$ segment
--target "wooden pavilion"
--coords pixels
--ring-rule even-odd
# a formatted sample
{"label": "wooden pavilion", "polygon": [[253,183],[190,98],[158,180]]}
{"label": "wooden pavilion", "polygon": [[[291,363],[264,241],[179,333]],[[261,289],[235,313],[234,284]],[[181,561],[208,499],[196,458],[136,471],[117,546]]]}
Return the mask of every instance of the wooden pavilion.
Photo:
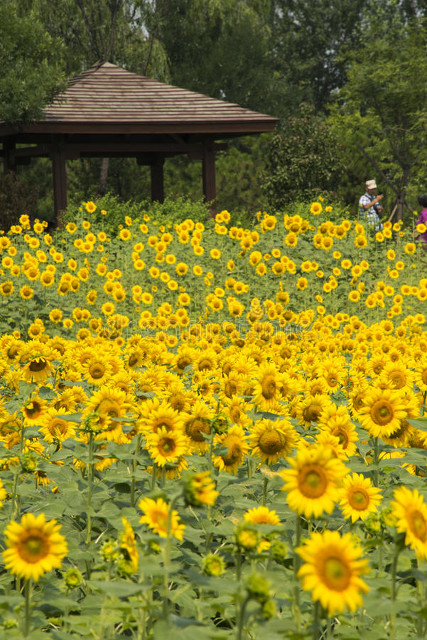
{"label": "wooden pavilion", "polygon": [[202,161],[203,192],[206,201],[215,202],[216,193],[215,178],[215,151],[227,147],[216,140],[273,131],[278,119],[246,109],[237,105],[156,81],[127,71],[110,63],[97,64],[71,80],[66,91],[44,110],[44,118],[36,122],[10,125],[0,121],[0,141],[3,147],[0,151],[4,161],[4,171],[16,171],[17,165],[30,162],[31,158],[50,157],[52,162],[55,217],[67,207],[66,160],[82,157],[135,157],[139,164],[151,166],[151,199],[160,201],[164,200],[163,167],[165,158],[183,154]]}

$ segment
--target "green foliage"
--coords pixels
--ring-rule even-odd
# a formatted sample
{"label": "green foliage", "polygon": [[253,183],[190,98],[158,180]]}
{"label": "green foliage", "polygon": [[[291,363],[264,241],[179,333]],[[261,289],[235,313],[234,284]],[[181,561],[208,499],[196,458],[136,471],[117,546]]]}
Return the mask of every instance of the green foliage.
{"label": "green foliage", "polygon": [[317,0],[313,2],[309,0],[272,0],[270,19],[272,39],[274,44],[275,71],[279,79],[286,85],[285,101],[277,115],[286,116],[297,113],[299,104],[304,101],[313,104],[317,110],[325,110],[331,95],[346,82],[346,56],[349,51],[358,50],[365,42],[360,29],[361,17],[372,4],[371,0],[342,0],[338,3],[332,3],[328,0]]}
{"label": "green foliage", "polygon": [[[197,222],[206,222],[211,216],[208,205],[202,200],[194,201],[184,197],[174,199],[166,198],[164,203],[152,202],[148,199],[140,201],[122,201],[116,195],[109,193],[103,197],[96,199],[96,211],[90,216],[94,224],[101,224],[105,232],[117,234],[118,225],[125,225],[125,218],[129,216],[133,220],[143,222],[143,216],[147,215],[158,224],[176,224],[190,218]],[[75,221],[77,210],[79,215],[86,212],[84,204],[73,203],[67,209],[61,220],[63,224]],[[105,215],[100,211],[107,211]]]}
{"label": "green foliage", "polygon": [[63,47],[59,39],[50,35],[32,12],[25,15],[20,15],[14,2],[10,0],[2,0],[0,7],[0,67],[2,71],[0,79],[0,119],[10,123],[40,119],[43,108],[52,101],[55,95],[66,87],[62,64]]}
{"label": "green foliage", "polygon": [[26,180],[18,177],[15,173],[11,172],[1,177],[0,186],[0,205],[2,230],[7,231],[9,227],[18,223],[19,216],[23,213],[28,214],[34,210],[37,202],[38,192],[37,186],[28,184]]}
{"label": "green foliage", "polygon": [[264,112],[277,112],[283,97],[283,86],[279,79],[274,75],[271,32],[268,24],[269,4],[267,0],[250,1],[246,0],[175,0],[174,3],[156,2],[159,37],[165,48],[170,63],[172,80],[177,85]]}
{"label": "green foliage", "polygon": [[346,158],[346,164],[357,176],[359,184],[373,176],[385,186],[390,210],[394,200],[408,198],[416,208],[416,192],[425,178],[426,155],[425,142],[426,120],[424,110],[427,94],[427,65],[425,50],[427,45],[425,27],[421,21],[407,26],[396,20],[390,24],[372,28],[368,35],[371,45],[353,54],[346,85],[338,94],[337,103],[332,111],[330,122],[335,133],[342,140]]}
{"label": "green foliage", "polygon": [[318,197],[323,192],[335,192],[342,172],[342,165],[340,159],[341,148],[337,139],[326,124],[314,113],[314,109],[308,105],[301,105],[298,116],[293,116],[284,121],[279,132],[272,139],[269,151],[267,169],[263,184],[266,195],[270,206],[279,209],[291,202],[298,199],[310,199]]}

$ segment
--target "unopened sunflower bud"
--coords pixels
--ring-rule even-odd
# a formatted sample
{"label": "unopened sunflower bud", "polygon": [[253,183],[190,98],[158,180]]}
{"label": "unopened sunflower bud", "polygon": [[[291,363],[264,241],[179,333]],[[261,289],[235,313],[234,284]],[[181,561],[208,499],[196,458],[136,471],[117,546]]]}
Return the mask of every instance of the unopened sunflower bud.
{"label": "unopened sunflower bud", "polygon": [[16,619],[12,618],[5,618],[2,623],[2,627],[5,629],[10,629],[18,627],[18,622]]}
{"label": "unopened sunflower bud", "polygon": [[224,573],[225,569],[225,563],[222,557],[218,555],[214,554],[208,554],[203,560],[202,568],[203,572],[207,575],[216,577],[220,576]]}
{"label": "unopened sunflower bud", "polygon": [[380,515],[380,519],[381,523],[385,526],[391,527],[395,527],[396,526],[397,520],[394,514],[393,510],[391,506],[390,506],[381,510]]}
{"label": "unopened sunflower bud", "polygon": [[264,604],[269,600],[270,596],[270,589],[268,581],[264,577],[259,574],[252,574],[248,579],[245,585],[248,595],[251,598],[262,604]]}
{"label": "unopened sunflower bud", "polygon": [[72,589],[77,588],[83,583],[83,577],[80,571],[76,568],[69,568],[64,574],[64,582],[68,589]]}
{"label": "unopened sunflower bud", "polygon": [[221,415],[217,415],[213,420],[212,425],[215,433],[220,435],[225,433],[228,431],[229,425],[228,421],[226,417]]}
{"label": "unopened sunflower bud", "polygon": [[115,560],[118,556],[119,552],[119,548],[116,541],[110,541],[106,540],[101,546],[100,553],[104,560],[111,561]]}
{"label": "unopened sunflower bud", "polygon": [[381,529],[381,522],[377,514],[376,513],[368,516],[368,517],[365,521],[365,525],[368,532],[372,534],[378,533]]}
{"label": "unopened sunflower bud", "polygon": [[287,545],[283,541],[279,540],[274,540],[271,545],[270,552],[274,559],[278,562],[283,562],[287,557],[288,552]]}
{"label": "unopened sunflower bud", "polygon": [[260,541],[260,535],[258,531],[254,529],[247,525],[242,525],[238,527],[235,533],[236,542],[238,546],[248,551],[256,549]]}
{"label": "unopened sunflower bud", "polygon": [[31,473],[35,471],[36,471],[38,465],[37,456],[35,453],[31,452],[30,453],[24,454],[22,457],[21,461],[22,469],[24,472]]}
{"label": "unopened sunflower bud", "polygon": [[186,480],[184,486],[184,497],[186,504],[195,507],[200,507],[206,505],[213,506],[219,494],[219,493],[215,488],[215,482],[211,477],[209,471],[189,475]]}
{"label": "unopened sunflower bud", "polygon": [[274,617],[276,617],[275,616],[277,612],[276,605],[274,600],[269,599],[263,604],[262,613],[264,619],[268,620]]}

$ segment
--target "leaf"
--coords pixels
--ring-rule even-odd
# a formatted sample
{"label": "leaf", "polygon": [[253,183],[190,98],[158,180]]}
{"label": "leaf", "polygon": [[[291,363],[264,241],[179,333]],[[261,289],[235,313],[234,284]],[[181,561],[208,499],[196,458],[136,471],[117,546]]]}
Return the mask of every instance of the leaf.
{"label": "leaf", "polygon": [[114,581],[88,580],[87,583],[88,587],[107,595],[119,597],[129,597],[141,593],[143,590],[143,585],[124,581]]}
{"label": "leaf", "polygon": [[427,416],[426,418],[408,419],[407,422],[411,425],[422,431],[427,431]]}

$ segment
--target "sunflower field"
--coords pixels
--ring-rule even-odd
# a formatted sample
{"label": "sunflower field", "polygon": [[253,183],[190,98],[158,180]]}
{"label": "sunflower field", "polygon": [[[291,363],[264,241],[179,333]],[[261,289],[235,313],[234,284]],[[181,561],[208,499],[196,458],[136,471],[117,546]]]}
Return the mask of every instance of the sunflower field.
{"label": "sunflower field", "polygon": [[127,215],[117,229],[108,224],[108,212],[87,201],[62,228],[49,235],[44,222],[22,215],[18,224],[0,233],[0,523],[0,640],[20,638],[174,640],[387,639],[422,638],[427,636],[427,329],[427,253],[416,239],[424,231],[386,222],[380,233],[320,200],[293,212],[274,215],[260,211],[252,228],[232,225],[228,210],[203,223],[189,218],[176,224],[152,218],[149,211],[137,219]]}

